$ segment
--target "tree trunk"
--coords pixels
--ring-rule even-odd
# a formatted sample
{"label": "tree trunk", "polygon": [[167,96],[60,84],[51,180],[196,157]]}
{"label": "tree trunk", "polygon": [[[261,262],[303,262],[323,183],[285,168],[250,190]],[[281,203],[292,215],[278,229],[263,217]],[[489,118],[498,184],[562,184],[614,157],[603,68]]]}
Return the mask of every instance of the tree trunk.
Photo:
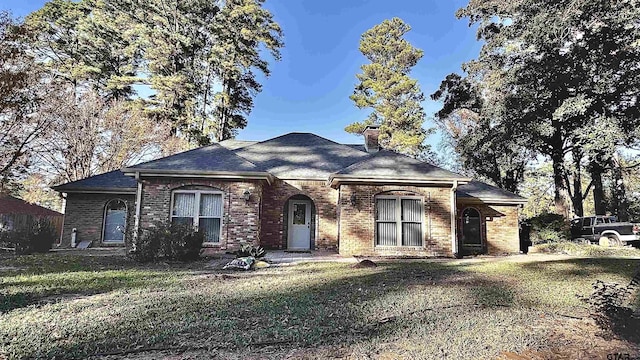
{"label": "tree trunk", "polygon": [[590,168],[591,177],[594,185],[593,190],[595,213],[597,215],[606,215],[606,205],[604,195],[604,191],[602,179],[602,174],[604,171],[603,167],[595,161],[592,161]]}
{"label": "tree trunk", "polygon": [[626,195],[626,188],[623,180],[622,168],[618,153],[616,152],[611,160],[612,170],[612,202],[614,212],[620,221],[629,221],[629,214],[628,210],[629,206]]}
{"label": "tree trunk", "polygon": [[225,140],[225,135],[228,118],[227,120],[227,113],[228,109],[227,104],[227,100],[229,88],[228,80],[224,80],[222,85],[223,89],[223,97],[221,101],[220,119],[218,131],[218,142]]}
{"label": "tree trunk", "polygon": [[554,199],[555,209],[557,213],[563,216],[567,219],[569,218],[568,191],[564,178],[565,172],[563,151],[554,151],[551,157],[553,165],[553,176],[555,189],[554,190]]}
{"label": "tree trunk", "polygon": [[517,188],[518,182],[517,178],[516,171],[512,170],[507,170],[506,172],[506,176],[504,177],[503,182],[504,189],[513,193],[517,193]]}
{"label": "tree trunk", "polygon": [[583,199],[581,169],[582,152],[576,147],[572,152],[573,160],[573,193],[572,199],[574,211],[575,216],[580,217],[584,216]]}

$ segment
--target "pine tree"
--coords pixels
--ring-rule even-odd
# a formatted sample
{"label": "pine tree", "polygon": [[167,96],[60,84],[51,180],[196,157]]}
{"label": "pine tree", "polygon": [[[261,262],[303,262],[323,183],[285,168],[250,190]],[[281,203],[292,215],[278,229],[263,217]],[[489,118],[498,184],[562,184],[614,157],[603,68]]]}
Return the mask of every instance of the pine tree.
{"label": "pine tree", "polygon": [[351,124],[344,129],[350,133],[359,134],[369,125],[380,125],[379,141],[382,147],[415,157],[423,156],[429,147],[424,142],[430,130],[424,130],[425,113],[422,104],[424,96],[417,81],[409,76],[411,70],[423,56],[423,52],[410,44],[403,36],[412,29],[398,17],[383,22],[366,31],[361,38],[359,49],[370,62],[361,66],[362,73],[356,75],[359,81],[351,97],[358,109],[371,108],[372,112],[366,120]]}
{"label": "pine tree", "polygon": [[280,60],[280,54],[279,49],[283,46],[282,37],[282,31],[269,12],[261,6],[265,0],[227,0],[216,18],[214,28],[217,35],[210,56],[210,62],[217,80],[221,83],[221,91],[216,94],[214,115],[215,135],[217,141],[221,141],[235,136],[237,130],[245,127],[247,123],[246,117],[251,111],[253,107],[253,97],[261,90],[262,86],[256,79],[254,69],[259,71],[266,76],[270,75],[268,62],[261,58],[259,50],[263,47],[270,52],[273,59]]}
{"label": "pine tree", "polygon": [[122,32],[126,25],[118,27],[121,23],[111,18],[106,18],[101,10],[102,2],[98,0],[84,0],[76,2],[68,0],[53,0],[48,2],[40,9],[28,15],[25,20],[26,25],[37,35],[31,43],[31,51],[36,54],[38,61],[46,65],[53,76],[55,82],[62,83],[73,88],[76,94],[87,89],[95,90],[104,98],[126,98],[134,93],[130,82],[116,85],[118,78],[135,76],[135,54],[128,53],[129,45],[122,36]]}

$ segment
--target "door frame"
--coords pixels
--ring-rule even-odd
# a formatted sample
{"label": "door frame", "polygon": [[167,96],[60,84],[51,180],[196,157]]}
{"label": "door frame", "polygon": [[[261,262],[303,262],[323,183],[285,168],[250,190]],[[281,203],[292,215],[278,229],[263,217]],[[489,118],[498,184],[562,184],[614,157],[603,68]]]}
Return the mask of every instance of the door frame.
{"label": "door frame", "polygon": [[[471,206],[465,206],[460,213],[459,223],[460,225],[459,231],[460,235],[459,241],[462,252],[466,254],[482,254],[486,253],[486,243],[484,233],[484,219],[482,213],[478,208]],[[479,218],[479,230],[478,228],[480,244],[465,244],[463,237],[464,231],[464,213],[466,209],[471,209],[475,210],[478,214]]]}
{"label": "door frame", "polygon": [[[302,200],[290,199],[288,201],[287,240],[287,250],[311,250],[311,234],[312,216],[311,211],[312,213],[311,201],[307,200]],[[309,241],[306,247],[291,247],[293,228],[293,212],[295,203],[301,204],[305,204],[305,220],[307,227],[309,236],[308,234]]]}

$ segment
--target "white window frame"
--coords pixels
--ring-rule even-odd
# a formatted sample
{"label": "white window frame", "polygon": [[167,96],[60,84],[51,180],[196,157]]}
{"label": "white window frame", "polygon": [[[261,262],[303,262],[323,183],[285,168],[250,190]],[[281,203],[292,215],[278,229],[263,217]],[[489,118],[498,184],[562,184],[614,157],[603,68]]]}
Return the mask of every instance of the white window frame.
{"label": "white window frame", "polygon": [[[103,222],[101,238],[101,242],[104,244],[124,244],[126,241],[126,231],[128,216],[128,212],[129,208],[127,203],[124,199],[118,198],[112,198],[106,202],[104,207],[103,214]],[[125,232],[123,232],[123,241],[111,241],[105,240],[106,223],[107,217],[107,213],[109,205],[116,201],[121,201],[125,206]]]}
{"label": "white window frame", "polygon": [[[194,206],[197,206],[194,210],[194,216],[190,217],[193,219],[193,225],[196,230],[198,229],[200,218],[211,219],[220,218],[220,228],[219,241],[217,242],[206,241],[202,244],[209,245],[218,245],[222,244],[224,221],[224,194],[222,191],[210,190],[172,190],[170,209],[170,222],[173,223],[173,218],[185,218],[185,216],[174,216],[174,208],[175,194],[195,194]],[[208,216],[200,216],[200,199],[203,194],[207,195],[212,194],[216,195],[221,195],[222,199],[221,203],[222,207],[220,214],[220,217]]]}
{"label": "white window frame", "polygon": [[[424,198],[421,196],[405,196],[379,195],[374,197],[374,246],[380,248],[386,248],[395,247],[406,249],[421,249],[425,248],[425,226],[424,203]],[[420,200],[421,226],[421,241],[422,245],[417,246],[413,245],[402,245],[402,224],[406,222],[409,223],[416,223],[402,220],[402,207],[401,202],[403,199],[416,200]],[[378,245],[378,223],[388,223],[391,221],[377,220],[377,199],[394,199],[396,204],[395,208],[396,214],[395,213],[396,233],[396,245]]]}

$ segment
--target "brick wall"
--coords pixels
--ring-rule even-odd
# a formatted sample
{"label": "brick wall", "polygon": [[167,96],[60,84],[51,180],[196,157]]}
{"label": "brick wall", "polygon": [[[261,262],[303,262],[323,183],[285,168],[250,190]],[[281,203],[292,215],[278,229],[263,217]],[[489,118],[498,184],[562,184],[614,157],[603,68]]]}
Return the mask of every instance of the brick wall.
{"label": "brick wall", "polygon": [[[472,207],[480,212],[481,224],[481,232],[484,248],[487,254],[493,255],[497,255],[519,253],[520,248],[519,243],[518,216],[518,205],[499,205],[483,203],[476,201],[465,201],[465,199],[458,199],[458,228],[462,230],[462,213],[466,207]],[[457,234],[461,234],[461,230]]]}
{"label": "brick wall", "polygon": [[[386,256],[451,256],[451,189],[439,187],[395,186],[391,185],[381,186],[349,184],[340,186],[339,220],[340,219],[339,251],[341,255]],[[402,195],[421,196],[424,208],[423,231],[424,236],[423,247],[375,247],[375,195]],[[356,195],[356,206],[351,205],[351,194]]]}
{"label": "brick wall", "polygon": [[91,194],[67,193],[62,239],[60,247],[67,248],[71,246],[71,236],[73,228],[77,228],[76,240],[76,244],[84,240],[92,241],[91,247],[106,246],[123,246],[123,244],[101,244],[104,218],[104,213],[107,202],[113,199],[122,199],[127,205],[128,214],[127,223],[128,227],[133,225],[133,217],[135,213],[135,195],[129,194]]}
{"label": "brick wall", "polygon": [[[201,179],[181,179],[152,178],[142,179],[143,189],[141,207],[140,226],[144,228],[153,227],[156,222],[169,221],[170,217],[171,195],[173,190],[180,189],[205,190],[219,190],[223,192],[223,214],[220,245],[214,246],[223,249],[238,249],[242,244],[249,243],[256,245],[260,244],[260,215],[262,196],[262,181],[224,181]],[[249,202],[244,200],[244,193],[247,189],[251,194]]]}
{"label": "brick wall", "polygon": [[337,214],[338,191],[327,186],[325,181],[277,180],[271,186],[265,185],[263,194],[262,227],[261,241],[263,246],[274,249],[285,249],[287,245],[287,237],[284,212],[287,201],[292,197],[298,195],[304,195],[312,201],[312,213],[316,215],[314,226],[315,244],[316,249],[337,249],[337,235],[338,231]]}

